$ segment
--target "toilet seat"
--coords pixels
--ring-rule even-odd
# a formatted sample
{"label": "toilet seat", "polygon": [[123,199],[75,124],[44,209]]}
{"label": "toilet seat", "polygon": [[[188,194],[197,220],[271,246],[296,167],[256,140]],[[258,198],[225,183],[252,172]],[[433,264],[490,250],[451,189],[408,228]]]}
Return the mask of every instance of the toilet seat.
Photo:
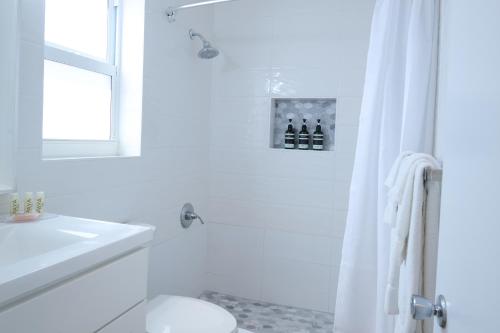
{"label": "toilet seat", "polygon": [[154,333],[236,333],[238,332],[236,319],[226,310],[214,304],[201,300],[192,298],[175,296],[159,295],[148,303],[147,318],[147,333]]}

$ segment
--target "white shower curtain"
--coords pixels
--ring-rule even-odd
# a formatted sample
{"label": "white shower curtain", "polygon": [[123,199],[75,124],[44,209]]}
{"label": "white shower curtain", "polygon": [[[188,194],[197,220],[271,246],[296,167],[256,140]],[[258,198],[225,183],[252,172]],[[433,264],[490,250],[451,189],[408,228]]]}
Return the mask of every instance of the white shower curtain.
{"label": "white shower curtain", "polygon": [[386,199],[386,192],[383,183],[393,162],[401,151],[409,150],[417,152],[432,153],[433,147],[439,11],[439,0],[377,0],[375,8],[372,27],[356,157],[351,187],[349,209],[345,234],[335,312],[335,333],[394,333],[394,318],[384,313],[384,296],[389,256],[390,226],[384,224],[382,220]]}

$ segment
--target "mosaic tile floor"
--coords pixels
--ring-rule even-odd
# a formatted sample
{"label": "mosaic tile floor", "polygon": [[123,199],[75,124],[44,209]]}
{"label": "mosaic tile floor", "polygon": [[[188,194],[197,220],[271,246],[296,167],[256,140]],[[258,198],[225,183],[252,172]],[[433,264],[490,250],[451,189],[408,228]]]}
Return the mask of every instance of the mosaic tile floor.
{"label": "mosaic tile floor", "polygon": [[333,332],[333,314],[279,305],[236,297],[215,292],[207,291],[200,296],[201,299],[211,302],[223,307],[234,315],[238,322],[238,326],[256,333],[329,333]]}

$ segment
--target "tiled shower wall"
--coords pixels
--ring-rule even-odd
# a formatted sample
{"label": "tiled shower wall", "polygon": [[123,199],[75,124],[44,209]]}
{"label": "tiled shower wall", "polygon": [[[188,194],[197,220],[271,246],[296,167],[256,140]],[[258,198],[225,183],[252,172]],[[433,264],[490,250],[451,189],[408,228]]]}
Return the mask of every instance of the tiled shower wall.
{"label": "tiled shower wall", "polygon": [[[74,216],[130,223],[147,223],[157,226],[156,238],[151,251],[150,294],[165,293],[198,296],[205,288],[206,228],[196,225],[188,233],[181,229],[178,216],[183,203],[191,201],[202,215],[206,215],[208,210],[207,172],[204,166],[208,158],[207,130],[208,114],[205,106],[210,104],[210,67],[195,57],[195,47],[187,34],[190,27],[209,32],[212,27],[212,12],[208,9],[183,13],[183,20],[174,25],[169,24],[164,16],[165,2],[158,0],[146,0],[146,11],[142,156],[129,158],[107,158],[41,161],[42,139],[43,51],[44,0],[20,0],[21,14],[19,117],[19,147],[16,154],[18,191],[46,191],[48,211]],[[6,198],[0,198],[0,214],[6,211]]]}
{"label": "tiled shower wall", "polygon": [[[43,59],[43,0],[21,0],[21,34],[19,118],[19,146],[16,156],[19,191],[47,191],[47,210],[64,214],[123,222],[153,224],[158,228],[151,258],[150,294],[167,293],[197,296],[203,289],[212,289],[245,297],[322,310],[333,310],[340,250],[346,214],[348,187],[354,152],[370,20],[373,0],[245,0],[215,7],[215,22],[210,8],[183,12],[175,24],[168,24],[164,17],[165,1],[146,0],[146,8],[143,129],[142,156],[137,158],[123,158],[41,161],[41,144]],[[336,150],[332,152],[290,151],[270,149],[270,110],[272,97],[301,98],[337,98]],[[208,35],[215,29],[214,41],[223,53],[210,63],[195,57],[200,44],[186,38],[189,27]],[[188,232],[179,228],[178,215],[181,205],[187,201],[193,202],[199,213],[210,221],[207,247],[205,229],[196,224]],[[208,266],[205,270],[205,256],[208,248]],[[7,208],[0,201],[0,212]],[[173,1],[168,5],[175,5],[183,1]]]}
{"label": "tiled shower wall", "polygon": [[[212,105],[210,119],[210,176],[208,258],[207,280],[209,289],[244,297],[326,311],[334,311],[336,287],[348,198],[348,189],[352,168],[363,84],[373,0],[254,0],[237,2],[216,7],[214,19],[215,44],[222,50],[222,56],[214,60]],[[337,126],[335,151],[329,152],[270,150],[270,119],[271,101],[273,97],[298,98],[337,98]]]}

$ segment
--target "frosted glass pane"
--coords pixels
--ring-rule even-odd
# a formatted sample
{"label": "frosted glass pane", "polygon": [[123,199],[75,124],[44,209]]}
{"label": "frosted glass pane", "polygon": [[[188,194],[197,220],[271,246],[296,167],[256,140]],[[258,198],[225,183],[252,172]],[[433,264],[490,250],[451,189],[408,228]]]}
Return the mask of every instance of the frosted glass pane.
{"label": "frosted glass pane", "polygon": [[44,84],[43,135],[44,139],[96,140],[109,140],[111,136],[111,77],[109,76],[50,61],[46,60],[45,65]]}
{"label": "frosted glass pane", "polygon": [[107,55],[108,15],[108,0],[45,0],[45,41],[52,43],[98,58],[105,60]]}

